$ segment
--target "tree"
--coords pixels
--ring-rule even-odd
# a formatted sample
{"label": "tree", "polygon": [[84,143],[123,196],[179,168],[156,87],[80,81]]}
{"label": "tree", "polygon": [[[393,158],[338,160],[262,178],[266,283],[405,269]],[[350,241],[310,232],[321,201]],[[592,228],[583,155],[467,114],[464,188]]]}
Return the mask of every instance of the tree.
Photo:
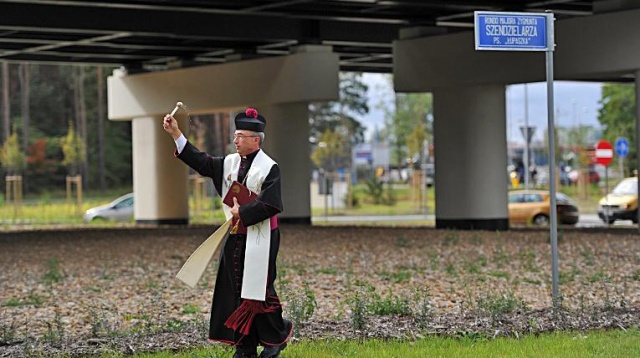
{"label": "tree", "polygon": [[9,88],[10,84],[10,76],[9,63],[3,60],[2,65],[2,109],[3,107],[2,120],[3,135],[2,139],[5,141],[9,138],[10,134],[10,92]]}
{"label": "tree", "polygon": [[[636,143],[636,119],[635,86],[632,84],[604,84],[602,88],[602,98],[599,105],[601,105],[598,116],[598,120],[603,128],[603,138],[613,143],[619,137],[625,136],[631,143]],[[627,165],[631,172],[636,168],[637,148],[632,145],[629,150]]]}
{"label": "tree", "polygon": [[66,136],[61,140],[61,145],[64,156],[63,164],[69,166],[69,174],[73,175],[77,174],[83,163],[85,156],[85,147],[82,139],[77,135],[72,121],[69,121],[69,128]]}
{"label": "tree", "polygon": [[345,157],[344,144],[343,139],[341,134],[328,128],[324,132],[320,137],[320,140],[312,152],[311,157],[312,160],[317,167],[325,169],[330,172],[336,171],[339,166],[339,162]]}
{"label": "tree", "polygon": [[317,140],[328,129],[334,132],[340,133],[348,143],[363,143],[365,128],[356,118],[356,116],[367,114],[369,110],[366,97],[368,86],[362,82],[362,74],[350,72],[345,73],[341,72],[340,75],[339,102],[332,102],[314,103],[310,104],[310,134],[311,138]]}
{"label": "tree", "polygon": [[11,175],[20,173],[25,167],[26,163],[26,159],[25,155],[21,150],[21,148],[18,139],[17,131],[14,131],[8,138],[5,142],[0,150],[0,163],[6,170],[6,175]]}
{"label": "tree", "polygon": [[[398,93],[395,99],[395,112],[387,111],[384,131],[387,135],[393,148],[392,161],[401,166],[405,159],[409,159],[410,153],[408,141],[411,135],[415,136],[411,140],[415,141],[419,139],[423,140],[419,143],[412,143],[413,146],[419,145],[421,149],[422,142],[432,135],[432,95],[429,93],[412,93],[410,94]],[[424,131],[424,137],[419,138],[415,137],[423,134],[414,133],[420,125]],[[412,151],[417,151],[415,147]]]}

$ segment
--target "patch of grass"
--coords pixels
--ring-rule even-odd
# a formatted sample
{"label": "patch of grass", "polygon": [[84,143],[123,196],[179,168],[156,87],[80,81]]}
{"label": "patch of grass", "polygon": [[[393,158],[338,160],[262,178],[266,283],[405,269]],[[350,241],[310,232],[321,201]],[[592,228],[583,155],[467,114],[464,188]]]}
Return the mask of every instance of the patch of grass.
{"label": "patch of grass", "polygon": [[373,291],[370,301],[368,309],[372,314],[380,316],[397,314],[402,315],[406,315],[410,313],[410,306],[408,298],[396,295],[390,292],[384,297],[374,292]]}
{"label": "patch of grass", "polygon": [[592,283],[601,282],[610,282],[611,278],[600,270],[599,270],[595,272],[595,273],[588,277],[588,282]]}
{"label": "patch of grass", "polygon": [[9,307],[16,307],[33,305],[34,306],[39,306],[44,303],[44,299],[40,296],[31,292],[24,299],[20,299],[12,298],[5,302],[0,306]]}
{"label": "patch of grass", "polygon": [[200,308],[196,305],[189,303],[185,304],[184,304],[182,308],[182,313],[185,314],[196,314],[201,312]]}
{"label": "patch of grass", "polygon": [[415,306],[413,314],[420,328],[423,329],[427,328],[429,324],[433,319],[433,317],[435,310],[431,303],[431,298],[430,293],[428,288],[420,288],[415,291],[414,296],[414,300]]}
{"label": "patch of grass", "polygon": [[430,253],[428,254],[429,260],[429,262],[431,270],[437,270],[439,266],[439,263],[440,259],[438,254],[436,253]]}
{"label": "patch of grass", "polygon": [[321,274],[332,275],[336,275],[338,272],[337,268],[329,267],[325,267],[327,268],[320,268],[316,270],[316,273]]}
{"label": "patch of grass", "polygon": [[493,318],[499,317],[501,315],[511,313],[517,310],[527,310],[527,306],[523,300],[517,298],[511,290],[503,293],[492,293],[490,292],[478,298],[476,305],[478,310],[482,313],[487,314]]}
{"label": "patch of grass", "polygon": [[595,261],[593,253],[589,248],[585,248],[582,252],[582,255],[584,259],[586,265],[591,266],[595,265]]}
{"label": "patch of grass", "polygon": [[540,285],[542,282],[540,280],[528,278],[526,278],[526,277],[522,279],[523,282],[535,285]]}
{"label": "patch of grass", "polygon": [[459,237],[456,235],[452,233],[447,233],[444,238],[442,242],[442,246],[456,246],[459,241]]}
{"label": "patch of grass", "polygon": [[637,269],[632,275],[632,279],[636,281],[640,281],[640,269]]}
{"label": "patch of grass", "polygon": [[409,242],[404,236],[400,236],[396,239],[395,244],[395,246],[398,247],[409,247]]}
{"label": "patch of grass", "polygon": [[493,255],[491,259],[500,269],[503,265],[509,263],[510,259],[509,257],[502,246],[498,246],[494,249],[493,254]]}
{"label": "patch of grass", "polygon": [[508,272],[502,271],[492,271],[488,273],[489,276],[497,278],[503,278],[508,279],[510,276]]}
{"label": "patch of grass", "polygon": [[408,281],[411,277],[412,276],[411,272],[405,270],[402,270],[394,272],[383,271],[377,272],[377,275],[381,276],[383,278],[394,283],[402,283]]}
{"label": "patch of grass", "polygon": [[351,326],[353,330],[358,331],[364,329],[369,315],[368,307],[367,302],[367,295],[359,289],[357,289],[354,294],[347,299],[347,305],[351,311],[350,322]]}
{"label": "patch of grass", "polygon": [[317,303],[315,293],[310,287],[309,283],[305,280],[303,283],[303,288],[302,292],[296,291],[290,291],[285,294],[287,303],[286,308],[286,313],[289,319],[291,319],[294,325],[294,336],[297,336],[298,330],[302,323],[306,322],[311,319],[317,307]]}
{"label": "patch of grass", "polygon": [[[640,357],[640,330],[636,328],[627,330],[610,330],[579,332],[573,331],[521,336],[517,339],[509,338],[490,339],[475,331],[461,331],[456,338],[429,337],[424,339],[414,340],[300,340],[289,345],[281,355],[284,358],[292,357],[299,358],[323,358],[346,357],[382,358],[403,357],[411,358],[434,357],[481,358],[508,357]],[[232,357],[234,348],[218,345],[203,347],[176,352],[172,351],[136,354],[135,358],[177,358]]]}
{"label": "patch of grass", "polygon": [[530,249],[522,251],[521,251],[517,254],[521,262],[521,264],[525,269],[526,270],[530,272],[537,272],[539,271],[539,267],[537,266],[535,261],[536,257],[536,253],[534,249]]}
{"label": "patch of grass", "polygon": [[445,268],[446,273],[453,277],[457,277],[458,275],[456,271],[456,269],[453,263],[448,263]]}
{"label": "patch of grass", "polygon": [[53,258],[48,260],[47,266],[47,270],[43,276],[42,280],[45,284],[50,285],[61,282],[63,280],[64,276],[62,272],[57,258]]}
{"label": "patch of grass", "polygon": [[560,271],[558,281],[560,285],[569,284],[569,283],[574,281],[576,276],[580,275],[581,271],[576,267],[578,266],[573,265],[570,271]]}

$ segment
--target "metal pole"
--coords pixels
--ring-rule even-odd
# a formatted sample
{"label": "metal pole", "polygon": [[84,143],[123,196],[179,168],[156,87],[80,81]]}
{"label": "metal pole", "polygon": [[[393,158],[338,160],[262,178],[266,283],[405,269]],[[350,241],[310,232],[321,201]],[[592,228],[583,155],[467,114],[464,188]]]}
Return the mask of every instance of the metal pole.
{"label": "metal pole", "polygon": [[[640,146],[637,144],[640,143],[640,70],[635,72],[635,93],[636,107],[636,147],[637,153]],[[640,155],[636,155],[636,171],[637,173],[632,176],[640,177]],[[637,210],[638,216],[638,230],[640,233],[640,210]],[[637,180],[637,192],[640,193],[640,180]]]}
{"label": "metal pole", "polygon": [[607,209],[605,210],[606,220],[606,225],[609,226],[609,220],[608,215],[610,208],[608,202],[608,192],[609,194],[608,185],[608,180],[609,182],[608,175],[608,166],[605,166],[605,198],[607,199],[605,203]]}
{"label": "metal pole", "polygon": [[524,93],[525,99],[524,97],[525,109],[524,117],[525,133],[525,140],[526,144],[525,149],[524,158],[525,164],[524,162],[525,190],[529,191],[529,141],[530,143],[529,136],[528,113],[528,96],[527,85],[525,82],[524,89]]}
{"label": "metal pole", "polygon": [[555,168],[555,135],[554,112],[554,92],[553,83],[554,77],[553,66],[554,62],[553,57],[553,49],[554,45],[553,34],[553,24],[554,18],[551,14],[547,19],[548,23],[548,36],[550,37],[549,48],[546,52],[546,68],[547,90],[548,131],[549,145],[549,172],[550,194],[550,230],[552,258],[552,290],[553,304],[554,308],[559,308],[558,269],[557,227],[556,179]]}

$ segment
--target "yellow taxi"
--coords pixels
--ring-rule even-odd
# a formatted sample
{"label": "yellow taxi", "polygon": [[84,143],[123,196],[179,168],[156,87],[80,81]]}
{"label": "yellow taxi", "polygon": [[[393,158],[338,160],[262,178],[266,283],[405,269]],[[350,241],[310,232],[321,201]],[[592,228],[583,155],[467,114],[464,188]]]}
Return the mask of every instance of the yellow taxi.
{"label": "yellow taxi", "polygon": [[606,223],[611,224],[618,220],[630,220],[634,223],[638,223],[638,190],[637,177],[630,177],[624,179],[617,184],[611,192],[604,197],[600,199],[598,209],[598,216]]}
{"label": "yellow taxi", "polygon": [[[550,192],[542,190],[517,190],[509,192],[509,202],[508,206],[509,220],[511,224],[532,224],[542,226],[547,226],[550,222]],[[570,225],[575,225],[579,219],[579,212],[578,208],[569,197],[562,193],[557,193],[556,198],[557,218],[559,224]]]}

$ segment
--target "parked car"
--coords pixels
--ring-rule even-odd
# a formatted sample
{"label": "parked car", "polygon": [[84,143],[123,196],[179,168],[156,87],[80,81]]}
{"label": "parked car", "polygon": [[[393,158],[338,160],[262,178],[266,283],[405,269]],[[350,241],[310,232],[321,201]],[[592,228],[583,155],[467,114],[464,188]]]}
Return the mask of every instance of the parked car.
{"label": "parked car", "polygon": [[425,182],[428,188],[434,185],[435,181],[435,164],[431,163],[425,163],[427,164],[423,164],[423,167],[425,175]]}
{"label": "parked car", "polygon": [[[519,224],[533,224],[541,226],[547,226],[550,222],[550,195],[548,191],[538,190],[518,190],[509,192],[509,202],[508,207],[510,223]],[[579,209],[569,197],[562,193],[556,193],[556,200],[557,218],[559,224],[570,225],[575,225],[579,219]]]}
{"label": "parked car", "polygon": [[[580,174],[578,170],[572,169],[568,167],[564,167],[565,169],[560,171],[559,176],[561,186],[562,185],[577,185]],[[597,171],[593,166],[589,166],[588,173],[588,184],[595,184],[599,183],[600,179],[600,175]]]}
{"label": "parked car", "polygon": [[105,220],[121,222],[130,222],[133,218],[133,208],[134,200],[133,193],[129,193],[116,199],[108,204],[88,209],[84,215],[84,221],[89,222],[101,220]]}
{"label": "parked car", "polygon": [[618,183],[610,193],[600,199],[598,209],[598,217],[606,223],[611,224],[618,220],[630,220],[634,223],[638,223],[638,188],[637,177],[630,177],[624,179]]}

